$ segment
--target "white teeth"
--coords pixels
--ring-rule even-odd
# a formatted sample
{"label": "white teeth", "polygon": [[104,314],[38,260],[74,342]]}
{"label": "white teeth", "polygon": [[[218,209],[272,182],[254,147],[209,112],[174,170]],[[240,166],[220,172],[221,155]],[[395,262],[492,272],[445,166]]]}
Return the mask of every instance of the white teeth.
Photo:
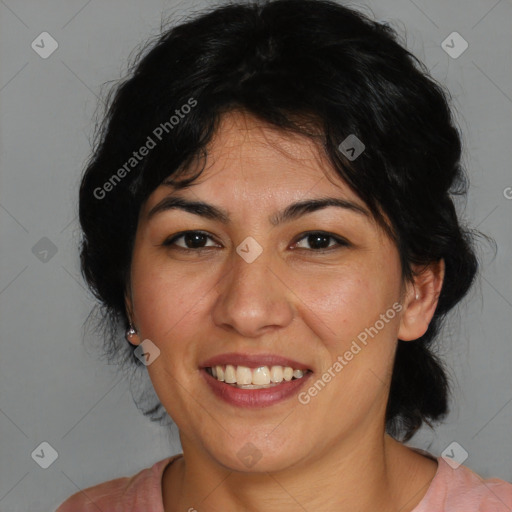
{"label": "white teeth", "polygon": [[242,385],[252,384],[252,372],[250,368],[243,366],[237,366],[236,373],[236,380],[237,384]]}
{"label": "white teeth", "polygon": [[293,369],[292,367],[274,366],[270,368],[267,366],[263,366],[255,368],[250,368],[242,365],[238,366],[228,364],[227,366],[219,365],[210,368],[210,374],[219,381],[223,382],[247,389],[256,389],[260,387],[270,387],[278,384],[284,381],[291,381],[293,378],[298,379],[302,378],[307,372],[307,370]]}
{"label": "white teeth", "polygon": [[235,383],[237,382],[236,377],[235,367],[231,365],[226,365],[224,376],[225,382],[228,383]]}
{"label": "white teeth", "polygon": [[259,385],[263,385],[270,384],[270,372],[268,366],[256,368],[252,371],[252,384]]}
{"label": "white teeth", "polygon": [[270,378],[273,383],[278,383],[282,382],[283,378],[283,368],[280,366],[272,366],[270,370]]}
{"label": "white teeth", "polygon": [[293,377],[297,379],[303,377],[303,371],[301,370],[293,370]]}

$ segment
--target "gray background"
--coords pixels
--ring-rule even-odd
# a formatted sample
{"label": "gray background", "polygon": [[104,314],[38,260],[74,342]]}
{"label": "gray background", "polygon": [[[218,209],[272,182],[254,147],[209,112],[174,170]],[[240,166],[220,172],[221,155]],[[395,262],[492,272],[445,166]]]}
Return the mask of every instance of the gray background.
{"label": "gray background", "polygon": [[[94,114],[103,83],[123,76],[131,51],[159,31],[162,17],[182,15],[209,2],[61,0],[53,1],[0,0],[1,34],[0,103],[1,150],[0,225],[1,240],[0,311],[0,511],[51,511],[71,493],[105,480],[134,473],[180,450],[175,428],[169,432],[143,418],[133,403],[125,380],[108,364],[98,361],[82,342],[82,325],[94,302],[81,280],[78,263],[77,193],[80,173],[89,153]],[[511,75],[512,7],[510,0],[435,1],[388,0],[353,4],[382,21],[387,20],[405,36],[408,47],[427,64],[435,77],[449,87],[465,143],[465,161],[471,180],[471,190],[461,216],[474,226],[495,238],[499,248],[495,259],[487,245],[481,245],[482,273],[474,290],[444,330],[443,354],[450,367],[455,386],[451,415],[435,432],[424,428],[411,443],[439,455],[454,440],[470,454],[464,464],[485,477],[494,476],[512,481],[512,354],[511,331],[512,304],[511,239],[512,191],[511,161],[512,87]],[[59,457],[48,469],[39,468],[30,455],[43,440],[53,445]],[[42,59],[30,46],[42,31],[50,32],[60,46],[48,59]],[[470,45],[456,60],[445,53],[440,43],[453,31],[458,31]],[[31,249],[44,236],[58,248],[56,254],[41,262]]]}

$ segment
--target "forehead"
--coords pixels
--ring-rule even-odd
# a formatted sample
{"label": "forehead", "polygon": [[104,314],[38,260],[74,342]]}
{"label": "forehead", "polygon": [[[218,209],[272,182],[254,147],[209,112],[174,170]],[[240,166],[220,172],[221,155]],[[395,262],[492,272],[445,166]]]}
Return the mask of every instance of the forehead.
{"label": "forehead", "polygon": [[[305,136],[280,130],[263,122],[244,112],[235,111],[224,115],[215,134],[207,148],[208,154],[207,167],[214,172],[223,173],[222,179],[235,181],[240,178],[255,185],[284,183],[291,187],[309,188],[320,181],[325,181],[326,174],[330,174],[334,178],[334,173],[326,157],[312,140]],[[342,186],[341,179],[337,178],[338,186]]]}
{"label": "forehead", "polygon": [[[365,205],[334,171],[325,154],[313,140],[305,136],[280,130],[260,120],[245,112],[233,111],[223,115],[216,131],[208,145],[206,161],[201,161],[189,167],[183,177],[197,172],[199,168],[204,166],[202,173],[188,188],[176,192],[183,196],[198,195],[201,199],[232,204],[235,208],[237,200],[251,202],[257,201],[259,205],[272,207],[308,196],[309,197],[334,196],[352,200],[363,206]],[[161,199],[173,191],[173,187],[161,185],[153,193],[148,200],[146,207],[147,211]]]}

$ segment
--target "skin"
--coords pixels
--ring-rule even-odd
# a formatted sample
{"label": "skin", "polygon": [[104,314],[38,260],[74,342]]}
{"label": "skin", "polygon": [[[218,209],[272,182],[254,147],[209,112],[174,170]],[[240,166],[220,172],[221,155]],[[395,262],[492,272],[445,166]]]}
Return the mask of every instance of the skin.
{"label": "skin", "polygon": [[[339,512],[410,511],[421,501],[437,469],[437,462],[414,452],[384,433],[384,418],[396,345],[423,336],[435,311],[444,275],[444,261],[431,263],[412,283],[402,283],[398,249],[373,219],[346,209],[327,207],[274,227],[267,217],[295,201],[326,196],[348,199],[365,208],[364,203],[333,171],[314,143],[307,139],[275,130],[243,112],[226,113],[209,147],[207,167],[189,189],[175,191],[165,184],[155,189],[141,209],[126,300],[127,311],[138,333],[134,342],[150,339],[161,353],[147,368],[158,397],[179,428],[184,457],[166,468],[162,483],[165,511],[260,511],[335,510]],[[266,408],[240,409],[215,397],[199,373],[199,365],[208,358],[225,352],[274,353],[305,363],[314,373],[313,383],[347,351],[358,334],[372,325],[398,301],[404,308],[306,405],[299,403],[296,396]],[[147,213],[163,198],[170,193],[190,199],[205,201],[227,210],[232,220],[227,225],[177,209],[161,212],[148,221]],[[209,246],[183,253],[186,242],[182,237],[172,247],[161,244],[182,230],[202,230],[212,236],[187,247]],[[256,260],[249,264],[235,252],[238,245],[249,235],[264,249]],[[320,230],[345,239],[350,245],[339,245],[330,237],[322,242],[329,250],[320,252],[304,232]],[[236,454],[250,441],[262,457],[249,469]]]}

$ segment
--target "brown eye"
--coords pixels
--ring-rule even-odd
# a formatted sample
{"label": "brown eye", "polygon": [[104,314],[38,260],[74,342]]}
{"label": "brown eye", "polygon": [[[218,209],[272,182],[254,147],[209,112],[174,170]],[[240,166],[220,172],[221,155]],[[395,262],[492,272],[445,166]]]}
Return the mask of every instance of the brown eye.
{"label": "brown eye", "polygon": [[[181,249],[188,250],[200,249],[213,247],[218,245],[204,245],[207,243],[208,239],[213,240],[208,234],[200,231],[186,231],[173,236],[165,241],[164,241],[162,245],[167,246],[175,246]],[[176,243],[178,240],[182,240],[182,242]]]}
{"label": "brown eye", "polygon": [[[318,251],[329,250],[338,248],[342,246],[347,246],[350,244],[339,237],[329,233],[319,231],[317,232],[312,232],[306,233],[303,237],[299,239],[299,242],[296,242],[295,247],[301,248],[305,247],[298,247],[298,243],[302,240],[306,240],[310,247],[308,250]],[[332,241],[334,241],[334,245],[330,245]]]}

